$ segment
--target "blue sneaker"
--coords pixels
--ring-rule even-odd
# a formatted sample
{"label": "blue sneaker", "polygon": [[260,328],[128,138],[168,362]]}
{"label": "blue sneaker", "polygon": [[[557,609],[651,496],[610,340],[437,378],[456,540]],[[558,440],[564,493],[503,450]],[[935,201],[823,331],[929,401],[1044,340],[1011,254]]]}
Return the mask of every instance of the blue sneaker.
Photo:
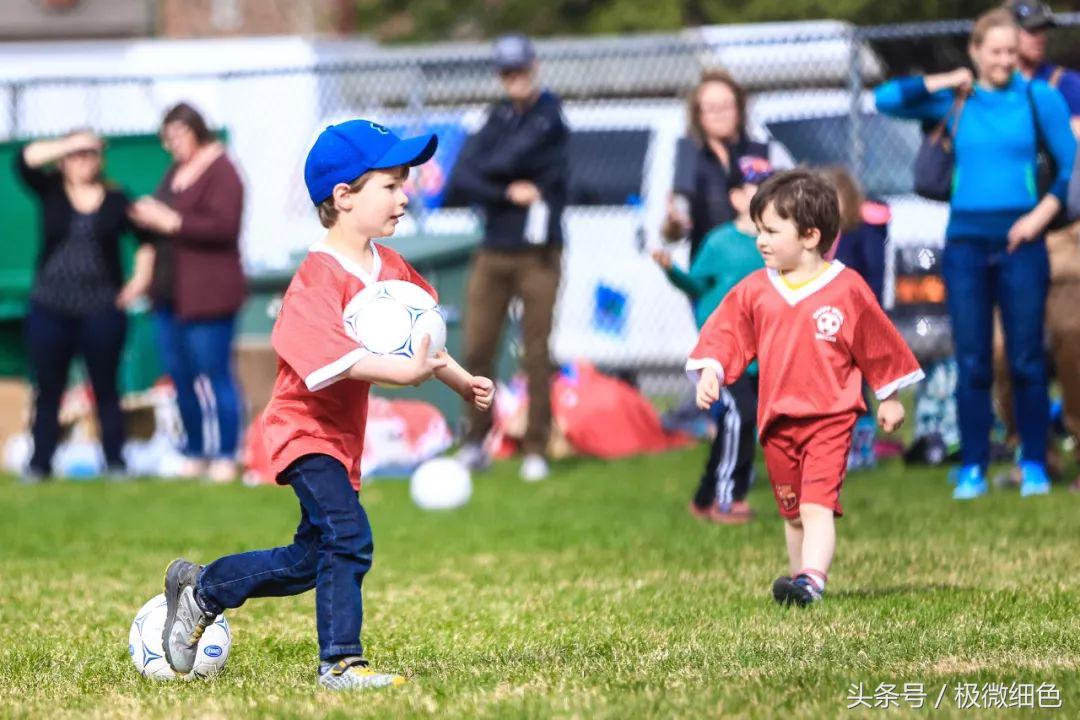
{"label": "blue sneaker", "polygon": [[988,490],[988,485],[981,467],[976,464],[962,467],[957,476],[956,483],[953,493],[953,500],[970,500],[986,494]]}
{"label": "blue sneaker", "polygon": [[1049,494],[1051,489],[1050,480],[1042,463],[1027,461],[1022,461],[1019,465],[1021,478],[1020,495],[1024,497]]}

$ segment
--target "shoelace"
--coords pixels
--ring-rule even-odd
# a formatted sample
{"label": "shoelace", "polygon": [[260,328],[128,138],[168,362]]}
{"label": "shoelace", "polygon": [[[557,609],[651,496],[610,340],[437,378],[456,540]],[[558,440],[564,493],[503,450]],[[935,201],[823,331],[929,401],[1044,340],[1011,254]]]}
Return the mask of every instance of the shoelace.
{"label": "shoelace", "polygon": [[330,670],[331,674],[335,676],[340,676],[354,667],[364,671],[371,672],[368,667],[368,662],[361,658],[351,657],[353,658],[344,658],[336,663]]}
{"label": "shoelace", "polygon": [[196,623],[196,625],[191,635],[188,639],[188,645],[195,645],[203,635],[207,626],[205,619],[201,618]]}

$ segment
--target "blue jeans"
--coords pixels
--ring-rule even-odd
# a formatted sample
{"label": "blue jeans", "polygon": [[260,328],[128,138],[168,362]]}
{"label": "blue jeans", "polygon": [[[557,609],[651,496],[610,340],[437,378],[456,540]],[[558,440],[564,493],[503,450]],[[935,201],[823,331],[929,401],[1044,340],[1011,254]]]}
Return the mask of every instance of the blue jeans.
{"label": "blue jeans", "polygon": [[373,539],[367,516],[342,464],[327,455],[313,454],[298,459],[282,473],[300,500],[301,517],[292,545],[225,556],[206,566],[198,579],[198,592],[207,609],[217,612],[241,606],[248,598],[291,596],[316,588],[316,620],[321,661],[345,655],[363,655],[360,637],[363,612],[361,589],[363,578],[372,565]]}
{"label": "blue jeans", "polygon": [[[171,308],[161,307],[155,310],[154,319],[162,361],[176,388],[177,402],[186,436],[185,454],[191,457],[213,457],[233,458],[237,451],[240,427],[240,400],[232,365],[232,348],[235,325],[235,315],[210,320],[184,321],[175,316]],[[196,387],[199,377],[206,377],[212,396],[200,401]]]}
{"label": "blue jeans", "polygon": [[1044,340],[1045,305],[1049,284],[1049,268],[1046,246],[1042,239],[1020,245],[1013,253],[1006,253],[1005,240],[950,238],[944,252],[943,267],[958,370],[956,396],[964,465],[986,466],[989,461],[989,436],[993,419],[991,392],[993,377],[992,342],[994,305],[999,306],[1006,342],[1006,351],[1012,376],[1017,426],[1021,440],[1021,457],[1025,461],[1044,462],[1049,428],[1048,382]]}
{"label": "blue jeans", "polygon": [[106,463],[114,468],[123,466],[124,421],[119,401],[118,371],[126,334],[126,316],[116,308],[110,307],[89,316],[77,317],[55,312],[35,303],[31,303],[25,326],[26,341],[36,387],[35,416],[32,429],[34,448],[30,469],[43,475],[49,475],[60,432],[58,415],[62,396],[68,384],[70,366],[75,356],[80,355],[84,361],[94,394]]}

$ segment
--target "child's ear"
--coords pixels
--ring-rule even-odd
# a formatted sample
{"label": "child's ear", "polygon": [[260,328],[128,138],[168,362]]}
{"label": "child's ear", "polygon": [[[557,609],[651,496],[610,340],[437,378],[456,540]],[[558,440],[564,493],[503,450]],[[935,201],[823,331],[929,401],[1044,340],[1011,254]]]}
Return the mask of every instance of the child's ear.
{"label": "child's ear", "polygon": [[807,232],[802,235],[801,239],[803,242],[805,248],[809,250],[818,247],[821,241],[821,233],[819,229],[815,228],[810,228]]}
{"label": "child's ear", "polygon": [[352,209],[352,197],[353,193],[350,185],[343,183],[337,183],[332,190],[332,195],[335,207],[341,210],[343,209],[347,211]]}

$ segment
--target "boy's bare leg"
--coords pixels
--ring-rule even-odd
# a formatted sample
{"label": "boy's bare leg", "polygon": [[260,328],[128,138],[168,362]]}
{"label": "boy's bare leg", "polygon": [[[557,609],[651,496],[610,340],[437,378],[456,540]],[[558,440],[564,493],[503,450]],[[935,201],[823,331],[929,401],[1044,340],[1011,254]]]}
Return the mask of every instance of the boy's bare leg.
{"label": "boy's bare leg", "polygon": [[785,533],[791,576],[794,577],[803,567],[803,557],[804,527],[801,519],[785,519]]}
{"label": "boy's bare leg", "polygon": [[[835,550],[835,525],[833,509],[811,503],[800,505],[800,516],[802,521],[804,538],[802,548],[802,565],[795,572],[815,571],[813,579],[824,586],[824,580],[829,571]],[[820,578],[815,574],[820,573]]]}

